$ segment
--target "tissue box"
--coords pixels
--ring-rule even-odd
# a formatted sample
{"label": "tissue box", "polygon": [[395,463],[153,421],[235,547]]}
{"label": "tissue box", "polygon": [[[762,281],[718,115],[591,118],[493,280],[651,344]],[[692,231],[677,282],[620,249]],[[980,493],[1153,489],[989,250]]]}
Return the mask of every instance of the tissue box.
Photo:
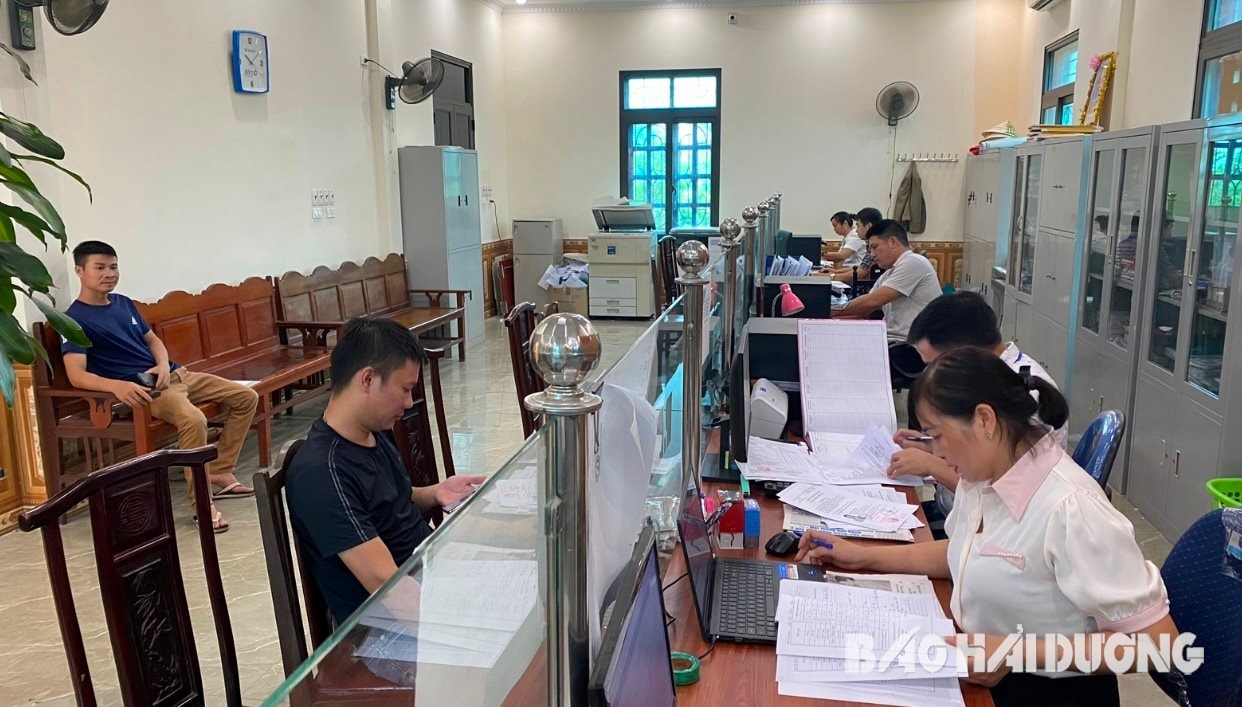
{"label": "tissue box", "polygon": [[586,316],[589,311],[589,287],[574,288],[558,287],[550,287],[548,290],[550,301],[557,303],[560,313],[574,313]]}

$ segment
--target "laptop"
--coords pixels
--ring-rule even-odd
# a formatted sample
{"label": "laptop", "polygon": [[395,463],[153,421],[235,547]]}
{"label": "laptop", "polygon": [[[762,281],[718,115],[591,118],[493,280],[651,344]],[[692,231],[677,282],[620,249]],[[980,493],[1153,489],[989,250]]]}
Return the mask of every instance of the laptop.
{"label": "laptop", "polygon": [[654,529],[647,525],[639,537],[631,559],[613,585],[613,601],[603,624],[601,646],[590,675],[588,686],[590,707],[674,707],[676,694],[669,654],[670,650]]}
{"label": "laptop", "polygon": [[776,642],[776,612],[779,584],[782,579],[824,581],[823,569],[814,565],[770,562],[719,557],[715,535],[711,533],[704,516],[697,483],[692,480],[685,496],[679,527],[681,542],[696,611],[704,642],[710,643],[716,640],[772,644]]}

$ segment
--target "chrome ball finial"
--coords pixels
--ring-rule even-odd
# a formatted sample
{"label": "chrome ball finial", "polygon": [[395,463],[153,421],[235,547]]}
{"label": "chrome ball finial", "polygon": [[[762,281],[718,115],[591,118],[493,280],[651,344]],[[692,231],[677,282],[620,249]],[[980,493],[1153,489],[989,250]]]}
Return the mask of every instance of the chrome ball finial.
{"label": "chrome ball finial", "polygon": [[748,206],[742,209],[742,217],[748,227],[753,227],[758,217],[759,212],[756,206]]}
{"label": "chrome ball finial", "polygon": [[771,210],[771,204],[766,200],[759,203],[757,207],[760,217],[766,217],[767,213]]}
{"label": "chrome ball finial", "polygon": [[741,226],[736,219],[728,218],[721,222],[719,230],[724,242],[731,245],[736,242],[740,235],[742,230]]}
{"label": "chrome ball finial", "polygon": [[699,278],[709,261],[709,251],[704,244],[696,240],[689,240],[677,248],[675,256],[677,264],[682,271],[682,277],[688,279]]}
{"label": "chrome ball finial", "polygon": [[534,330],[530,344],[530,357],[533,365],[545,382],[552,388],[569,389],[575,388],[586,380],[601,358],[601,342],[598,334],[589,320],[578,314],[558,313],[546,317]]}

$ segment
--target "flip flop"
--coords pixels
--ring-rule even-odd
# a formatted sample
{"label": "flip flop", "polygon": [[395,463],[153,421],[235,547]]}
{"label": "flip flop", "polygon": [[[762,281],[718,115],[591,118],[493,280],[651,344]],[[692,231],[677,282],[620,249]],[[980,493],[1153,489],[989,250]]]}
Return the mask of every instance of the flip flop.
{"label": "flip flop", "polygon": [[[230,526],[223,518],[222,514],[218,510],[212,518],[212,526],[214,534],[220,534],[228,531]],[[198,520],[197,515],[192,516],[194,522],[197,524]]]}
{"label": "flip flop", "polygon": [[215,500],[233,498],[245,498],[254,496],[254,490],[234,492],[232,490],[244,485],[236,481],[229,484],[220,490],[213,493],[211,497]]}

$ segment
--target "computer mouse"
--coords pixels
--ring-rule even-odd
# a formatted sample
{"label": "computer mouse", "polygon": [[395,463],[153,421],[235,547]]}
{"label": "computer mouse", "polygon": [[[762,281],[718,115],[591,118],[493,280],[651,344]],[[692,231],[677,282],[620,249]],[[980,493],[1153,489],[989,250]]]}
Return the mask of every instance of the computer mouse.
{"label": "computer mouse", "polygon": [[791,532],[787,531],[783,531],[772,536],[765,546],[767,553],[781,557],[785,557],[794,553],[798,547],[799,539]]}

